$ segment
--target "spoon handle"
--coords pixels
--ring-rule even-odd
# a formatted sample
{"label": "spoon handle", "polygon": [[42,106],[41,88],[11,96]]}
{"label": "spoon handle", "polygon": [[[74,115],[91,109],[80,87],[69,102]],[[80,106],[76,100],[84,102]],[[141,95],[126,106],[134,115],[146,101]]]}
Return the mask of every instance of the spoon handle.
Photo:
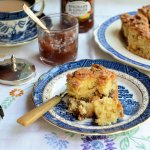
{"label": "spoon handle", "polygon": [[45,30],[49,30],[47,28],[40,20],[31,10],[25,3],[23,6],[23,10],[27,13],[30,18],[34,20],[32,21],[35,21],[39,26]]}
{"label": "spoon handle", "polygon": [[60,96],[56,96],[52,98],[38,107],[35,108],[24,115],[17,120],[18,123],[24,126],[27,126],[31,124],[37,120],[39,118],[45,113],[55,106],[57,104],[60,102],[61,98]]}

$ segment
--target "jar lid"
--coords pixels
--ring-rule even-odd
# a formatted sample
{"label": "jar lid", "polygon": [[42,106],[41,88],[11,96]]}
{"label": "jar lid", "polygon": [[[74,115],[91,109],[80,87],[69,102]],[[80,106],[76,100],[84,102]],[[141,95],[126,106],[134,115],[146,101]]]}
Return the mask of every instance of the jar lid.
{"label": "jar lid", "polygon": [[0,83],[10,85],[19,85],[27,83],[29,81],[35,77],[35,68],[34,64],[31,64],[33,63],[27,61],[27,60],[16,58],[15,58],[13,54],[10,59],[6,59],[2,62],[0,62]]}

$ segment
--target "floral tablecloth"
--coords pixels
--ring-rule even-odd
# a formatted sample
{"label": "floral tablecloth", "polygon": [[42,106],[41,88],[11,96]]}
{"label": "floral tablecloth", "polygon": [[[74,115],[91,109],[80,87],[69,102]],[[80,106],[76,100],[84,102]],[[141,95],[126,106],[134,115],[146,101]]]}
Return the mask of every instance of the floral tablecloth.
{"label": "floral tablecloth", "polygon": [[[3,119],[0,119],[0,150],[49,150],[90,150],[113,150],[117,149],[126,150],[150,150],[150,119],[139,126],[127,132],[114,135],[106,136],[96,136],[80,135],[65,131],[55,127],[46,122],[43,118],[41,118],[30,126],[28,127],[24,127],[18,124],[16,120],[25,113],[34,108],[32,100],[32,92],[34,83],[36,82],[40,75],[48,71],[52,67],[42,64],[38,58],[38,48],[37,39],[31,43],[17,47],[7,48],[0,47],[0,57],[5,57],[15,53],[16,57],[27,59],[34,63],[36,67],[36,78],[29,83],[21,86],[14,86],[0,85],[0,104],[4,111],[5,115]],[[101,58],[111,60],[115,61],[115,59],[101,51],[94,41],[93,36],[93,31],[98,25],[102,21],[112,16],[126,11],[130,11],[135,10],[140,7],[144,5],[149,4],[149,0],[138,1],[130,0],[97,0],[95,7],[95,25],[93,29],[87,33],[79,35],[79,45],[78,60],[81,59],[88,58],[92,59]],[[59,1],[50,0],[46,0],[45,14],[59,12]]]}
{"label": "floral tablecloth", "polygon": [[3,120],[0,120],[0,148],[5,149],[17,150],[18,149],[39,149],[66,150],[64,149],[72,150],[76,149],[87,150],[101,150],[99,149],[109,150],[122,149],[122,150],[129,149],[127,150],[134,149],[138,149],[149,150],[150,144],[150,131],[149,127],[150,123],[150,120],[144,123],[140,126],[127,132],[115,135],[105,136],[94,136],[80,135],[61,130],[45,122],[42,118],[32,125],[28,127],[23,127],[16,123],[16,119],[22,114],[33,108],[33,105],[31,99],[31,95],[33,84],[28,85],[30,86],[18,87],[14,87],[8,88],[7,92],[5,92],[5,88],[1,89],[1,99],[0,103],[4,110],[5,116]]}

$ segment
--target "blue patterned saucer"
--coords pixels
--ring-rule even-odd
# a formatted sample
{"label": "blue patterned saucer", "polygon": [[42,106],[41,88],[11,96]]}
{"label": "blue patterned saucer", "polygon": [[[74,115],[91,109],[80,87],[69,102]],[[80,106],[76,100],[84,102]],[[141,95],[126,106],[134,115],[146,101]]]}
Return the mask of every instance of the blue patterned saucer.
{"label": "blue patterned saucer", "polygon": [[86,59],[74,62],[70,62],[56,67],[41,76],[36,84],[35,84],[33,92],[33,101],[36,107],[37,107],[50,98],[54,96],[59,94],[65,90],[66,76],[68,73],[74,71],[79,68],[84,67],[89,67],[93,64],[99,64],[104,66],[109,69],[114,71],[117,75],[117,79],[119,87],[118,93],[119,99],[123,106],[125,115],[123,119],[118,120],[117,123],[107,126],[99,126],[95,124],[93,119],[86,119],[82,121],[78,121],[74,116],[67,111],[67,106],[65,101],[63,100],[52,109],[48,112],[44,114],[44,118],[50,123],[62,129],[81,134],[98,135],[102,135],[113,134],[126,131],[133,128],[147,120],[150,116],[150,95],[149,97],[150,89],[150,78],[146,75],[131,67],[126,65],[115,62],[104,60],[99,60],[101,59],[95,60]]}
{"label": "blue patterned saucer", "polygon": [[25,34],[26,34],[24,37],[18,40],[9,42],[0,42],[0,47],[10,47],[17,46],[29,43],[36,39],[37,37],[37,30],[35,27],[34,30],[26,30]]}
{"label": "blue patterned saucer", "polygon": [[[134,54],[127,50],[126,47],[125,43],[120,33],[121,29],[121,24],[120,15],[116,15],[118,16],[111,17],[111,18],[107,20],[103,23],[95,30],[94,35],[96,43],[98,44],[101,49],[102,50],[107,53],[111,55],[118,60],[138,68],[143,69],[147,71],[150,71],[150,60],[145,59]],[[129,12],[130,15],[133,15],[137,12]]]}
{"label": "blue patterned saucer", "polygon": [[[0,40],[0,47],[11,47],[21,45],[26,44],[36,39],[37,37],[37,28],[35,23],[31,20],[29,20],[27,24],[27,28],[26,31],[21,31],[23,32],[16,33],[16,29],[15,29],[13,29],[14,35],[10,35],[12,36],[12,40],[8,42],[9,41],[5,41],[5,38],[8,39],[7,38],[7,37],[1,35],[0,38],[4,38],[4,39]],[[19,26],[23,26],[21,25],[24,24],[24,22],[19,22],[20,25],[18,25]],[[2,24],[0,24],[0,30],[4,29],[3,28]],[[46,15],[42,14],[42,15],[38,17],[40,18],[44,16]],[[18,27],[16,25],[16,28]],[[9,36],[9,34],[6,35]],[[36,11],[35,12],[36,14]]]}

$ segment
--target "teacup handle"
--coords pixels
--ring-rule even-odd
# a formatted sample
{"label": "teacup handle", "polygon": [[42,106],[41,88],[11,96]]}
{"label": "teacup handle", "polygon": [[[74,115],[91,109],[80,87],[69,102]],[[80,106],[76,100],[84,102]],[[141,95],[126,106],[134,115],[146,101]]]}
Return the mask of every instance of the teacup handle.
{"label": "teacup handle", "polygon": [[[36,16],[40,16],[42,14],[45,7],[45,0],[41,0],[42,3],[41,8],[37,13],[35,13]],[[39,0],[34,0],[36,1],[35,5]]]}

